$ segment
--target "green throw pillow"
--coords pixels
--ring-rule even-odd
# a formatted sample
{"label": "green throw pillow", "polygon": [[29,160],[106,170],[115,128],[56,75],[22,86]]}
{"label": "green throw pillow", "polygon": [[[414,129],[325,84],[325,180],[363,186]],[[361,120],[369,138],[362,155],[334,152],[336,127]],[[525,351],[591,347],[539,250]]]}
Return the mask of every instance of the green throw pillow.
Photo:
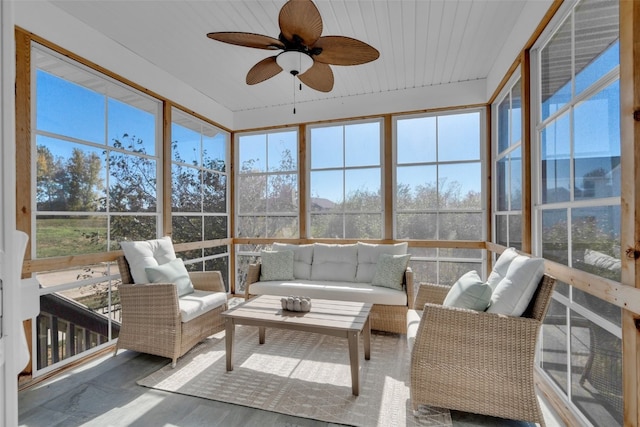
{"label": "green throw pillow", "polygon": [[398,290],[403,290],[402,282],[411,254],[399,255],[381,254],[378,259],[375,272],[372,281],[372,285],[377,286],[386,287]]}
{"label": "green throw pillow", "polygon": [[150,267],[146,267],[145,270],[148,280],[152,283],[175,283],[177,287],[178,297],[189,294],[194,293],[194,288],[182,259],[178,258],[161,265]]}
{"label": "green throw pillow", "polygon": [[491,301],[492,290],[489,284],[483,282],[476,271],[470,271],[459,278],[457,282],[450,289],[443,303],[443,306],[456,307],[481,311],[485,311],[489,305]]}
{"label": "green throw pillow", "polygon": [[286,250],[277,252],[269,251],[261,251],[261,268],[260,281],[293,280],[294,278],[294,252]]}

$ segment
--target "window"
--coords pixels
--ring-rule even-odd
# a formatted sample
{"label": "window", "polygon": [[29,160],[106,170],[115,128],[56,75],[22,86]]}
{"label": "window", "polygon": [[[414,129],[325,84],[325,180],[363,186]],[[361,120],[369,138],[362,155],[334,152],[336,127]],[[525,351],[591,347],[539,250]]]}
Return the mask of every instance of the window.
{"label": "window", "polygon": [[309,188],[310,233],[313,238],[381,239],[383,235],[383,206],[381,152],[382,142],[382,124],[380,120],[318,126],[310,126],[308,130],[310,159]]}
{"label": "window", "polygon": [[[537,200],[535,211],[538,254],[547,259],[616,281],[621,278],[620,241],[620,118],[618,2],[599,0],[584,0],[573,4],[562,22],[532,56],[539,71],[537,90],[538,101],[536,130],[538,162],[536,168]],[[621,309],[560,282],[543,328],[542,367],[566,398],[594,425],[622,425]]]}
{"label": "window", "polygon": [[[435,240],[483,240],[485,233],[483,217],[483,195],[481,149],[483,141],[481,121],[484,115],[479,109],[455,113],[401,117],[395,118],[396,155],[395,194],[395,239]],[[412,248],[412,266],[418,280],[451,284],[467,271],[481,268],[482,254],[479,250]]]}
{"label": "window", "polygon": [[239,134],[237,138],[237,184],[236,199],[237,205],[236,237],[244,237],[296,238],[299,234],[298,217],[299,213],[298,196],[298,187],[297,130],[279,130],[265,133]]}
{"label": "window", "polygon": [[[31,52],[33,91],[31,108],[34,113],[32,123],[32,203],[34,210],[32,259],[107,252],[119,248],[118,241],[156,238],[160,226],[157,181],[159,163],[157,138],[161,105],[159,101],[87,68],[40,45],[33,44]],[[44,289],[40,298],[41,312],[34,323],[37,371],[45,370],[54,364],[105,343],[118,336],[120,315],[118,292],[111,264],[97,263],[79,268],[38,273],[38,280]]]}
{"label": "window", "polygon": [[494,113],[494,155],[494,195],[494,224],[495,242],[508,247],[522,248],[522,162],[522,153],[521,144],[522,138],[521,111],[521,81],[519,77],[515,82],[511,84],[504,95],[492,106]]}
{"label": "window", "polygon": [[[228,168],[229,134],[193,116],[173,108],[171,133],[172,177],[171,199],[172,203],[172,238],[175,243],[204,241],[229,238],[228,221]],[[225,285],[229,283],[229,252],[227,246],[220,246],[183,252],[179,255],[184,259],[188,269],[199,271],[217,270],[222,272]]]}
{"label": "window", "polygon": [[[298,131],[290,129],[280,129],[268,132],[236,134],[236,227],[236,238],[273,238],[278,239],[299,237],[298,155]],[[248,264],[255,261],[256,257],[265,246],[260,244],[236,245],[236,293],[243,293]]]}

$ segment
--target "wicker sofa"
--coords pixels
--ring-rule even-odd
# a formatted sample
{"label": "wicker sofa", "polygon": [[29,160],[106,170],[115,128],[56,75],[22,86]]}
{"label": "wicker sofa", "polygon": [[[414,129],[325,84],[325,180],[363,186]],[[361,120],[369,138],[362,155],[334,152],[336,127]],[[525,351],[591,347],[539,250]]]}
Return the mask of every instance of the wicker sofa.
{"label": "wicker sofa", "polygon": [[434,406],[510,419],[529,421],[544,424],[534,385],[534,360],[539,332],[550,302],[556,279],[543,274],[521,316],[514,316],[443,305],[451,288],[446,286],[421,283],[416,293],[415,307],[424,310],[409,310],[407,318],[408,326],[407,338],[412,349],[410,390],[413,409],[417,410],[420,404]]}
{"label": "wicker sofa", "polygon": [[372,330],[406,334],[406,317],[408,309],[413,306],[413,272],[406,266],[401,273],[401,283],[396,290],[390,287],[373,285],[372,279],[381,255],[400,256],[406,253],[407,243],[395,245],[358,243],[350,245],[329,245],[318,243],[300,246],[276,243],[272,246],[274,251],[285,251],[289,250],[294,252],[294,277],[289,280],[265,280],[262,269],[265,253],[262,261],[249,266],[245,288],[245,298],[263,294],[284,296],[291,295],[305,295],[312,298],[366,302],[373,303],[370,317]]}
{"label": "wicker sofa", "polygon": [[172,368],[176,366],[177,360],[199,342],[211,335],[224,330],[224,319],[221,315],[227,308],[227,295],[221,274],[217,271],[189,272],[188,274],[194,289],[192,293],[179,297],[176,283],[134,283],[129,264],[126,257],[122,256],[117,259],[122,281],[118,289],[120,297],[122,317],[120,330],[114,354],[121,348],[171,358]]}

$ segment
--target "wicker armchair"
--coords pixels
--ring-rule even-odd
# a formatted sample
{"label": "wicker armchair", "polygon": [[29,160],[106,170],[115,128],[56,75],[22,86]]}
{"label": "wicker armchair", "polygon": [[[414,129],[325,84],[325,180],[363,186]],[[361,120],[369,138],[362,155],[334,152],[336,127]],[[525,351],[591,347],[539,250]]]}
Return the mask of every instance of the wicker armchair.
{"label": "wicker armchair", "polygon": [[448,287],[422,284],[417,294],[415,308],[424,307],[412,351],[411,364],[411,399],[414,411],[421,404],[505,418],[535,422],[545,425],[534,387],[534,359],[539,331],[547,310],[555,283],[555,278],[544,275],[525,313],[520,317],[512,317],[490,313],[442,306]]}
{"label": "wicker armchair", "polygon": [[[119,290],[122,314],[121,326],[114,354],[120,349],[127,349],[160,356],[172,359],[172,366],[175,367],[177,360],[199,342],[205,338],[224,329],[224,319],[220,314],[228,308],[226,303],[202,314],[187,322],[182,322],[176,285],[171,283],[134,284],[126,258],[122,256],[117,259],[122,281]],[[196,290],[226,293],[222,277],[219,271],[209,272],[189,272],[190,278]]]}

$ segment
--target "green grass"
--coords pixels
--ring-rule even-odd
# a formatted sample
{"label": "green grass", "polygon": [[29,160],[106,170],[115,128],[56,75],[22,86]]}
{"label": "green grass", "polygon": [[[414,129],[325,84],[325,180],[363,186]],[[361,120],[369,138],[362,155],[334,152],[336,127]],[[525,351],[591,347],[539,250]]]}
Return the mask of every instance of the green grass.
{"label": "green grass", "polygon": [[105,252],[107,248],[106,234],[107,230],[107,219],[98,217],[81,218],[69,217],[65,218],[38,219],[36,227],[36,253],[38,258]]}

